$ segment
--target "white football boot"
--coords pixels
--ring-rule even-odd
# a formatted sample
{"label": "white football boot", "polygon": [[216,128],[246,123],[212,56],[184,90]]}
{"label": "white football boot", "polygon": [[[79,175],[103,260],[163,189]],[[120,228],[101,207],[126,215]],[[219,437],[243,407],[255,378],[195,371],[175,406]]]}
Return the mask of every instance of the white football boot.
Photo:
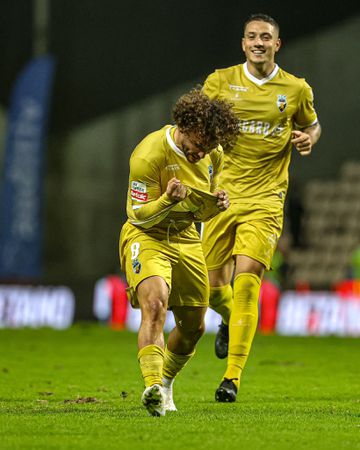
{"label": "white football boot", "polygon": [[144,406],[148,410],[149,415],[158,417],[161,416],[165,416],[166,411],[164,406],[165,402],[163,387],[158,384],[155,384],[146,388],[143,393],[141,399]]}
{"label": "white football boot", "polygon": [[177,411],[177,409],[174,403],[173,398],[173,388],[172,390],[174,379],[163,378],[163,383],[164,403],[164,407],[165,411]]}

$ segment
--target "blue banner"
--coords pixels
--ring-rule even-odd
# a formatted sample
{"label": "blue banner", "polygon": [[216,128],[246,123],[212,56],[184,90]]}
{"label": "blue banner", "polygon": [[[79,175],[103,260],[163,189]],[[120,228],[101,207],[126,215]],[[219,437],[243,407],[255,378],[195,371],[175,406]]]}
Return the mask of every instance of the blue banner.
{"label": "blue banner", "polygon": [[42,259],[43,219],[42,215],[45,141],[47,128],[49,107],[52,88],[55,64],[52,56],[43,56],[34,59],[28,64],[16,79],[12,94],[8,117],[8,126],[6,140],[3,171],[2,200],[0,207],[0,279],[22,279],[26,280],[42,277]]}

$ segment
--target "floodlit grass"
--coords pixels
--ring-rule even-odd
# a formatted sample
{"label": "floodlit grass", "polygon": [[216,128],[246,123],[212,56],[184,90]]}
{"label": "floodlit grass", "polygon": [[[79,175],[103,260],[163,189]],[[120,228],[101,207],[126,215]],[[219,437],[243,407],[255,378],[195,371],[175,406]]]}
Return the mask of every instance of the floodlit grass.
{"label": "floodlit grass", "polygon": [[214,393],[225,367],[225,362],[216,359],[213,352],[214,335],[205,335],[200,342],[195,357],[177,378],[173,397],[179,410],[160,418],[149,417],[140,402],[143,385],[136,358],[136,335],[125,331],[116,332],[102,326],[81,324],[64,331],[44,329],[36,330],[0,330],[0,449],[168,449],[172,450],[201,449],[213,450],[240,449],[289,450],[306,449],[360,449],[360,340],[336,338],[289,338],[277,336],[257,336],[243,377],[241,389],[236,404],[219,404],[214,401]]}

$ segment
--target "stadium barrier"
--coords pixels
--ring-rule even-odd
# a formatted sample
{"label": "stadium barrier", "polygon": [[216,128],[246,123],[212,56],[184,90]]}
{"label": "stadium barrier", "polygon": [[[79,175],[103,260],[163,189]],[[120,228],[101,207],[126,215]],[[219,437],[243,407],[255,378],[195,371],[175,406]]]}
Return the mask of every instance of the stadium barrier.
{"label": "stadium barrier", "polygon": [[[331,335],[360,337],[360,281],[352,280],[346,280],[336,285],[333,292],[325,292],[303,290],[281,292],[277,286],[268,280],[264,280],[261,288],[259,308],[259,322],[258,331],[264,334],[275,333],[282,335],[313,336],[324,336]],[[109,323],[112,328],[119,329],[126,329],[136,332],[140,324],[140,310],[131,308],[126,296],[126,282],[115,274],[98,280],[95,286],[93,308],[94,315],[100,321]],[[206,332],[215,333],[218,329],[220,318],[218,314],[209,308],[205,316]],[[173,315],[168,313],[164,329],[169,332],[174,325]]]}
{"label": "stadium barrier", "polygon": [[0,285],[0,328],[41,327],[51,327],[57,329],[63,329],[68,327],[73,323],[75,307],[75,300],[73,292],[69,288],[62,286],[40,286]]}

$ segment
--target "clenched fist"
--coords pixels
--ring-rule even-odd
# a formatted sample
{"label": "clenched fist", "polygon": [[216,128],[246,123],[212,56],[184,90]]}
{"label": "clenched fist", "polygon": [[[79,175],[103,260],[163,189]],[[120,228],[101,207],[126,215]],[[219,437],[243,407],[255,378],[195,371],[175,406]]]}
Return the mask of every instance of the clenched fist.
{"label": "clenched fist", "polygon": [[187,191],[185,186],[176,178],[173,178],[168,182],[166,192],[169,198],[177,202],[184,200],[187,194]]}

